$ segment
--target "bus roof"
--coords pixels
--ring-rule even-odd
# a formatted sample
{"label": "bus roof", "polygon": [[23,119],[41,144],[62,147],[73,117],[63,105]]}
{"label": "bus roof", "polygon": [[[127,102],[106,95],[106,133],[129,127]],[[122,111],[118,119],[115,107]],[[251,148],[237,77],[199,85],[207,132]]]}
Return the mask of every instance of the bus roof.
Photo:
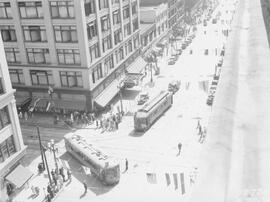
{"label": "bus roof", "polygon": [[107,166],[109,167],[114,166],[117,164],[114,158],[111,157],[106,155],[103,153],[98,149],[91,144],[88,143],[82,136],[74,134],[69,134],[64,137],[66,140],[78,149],[87,156],[93,161],[97,164],[102,165],[100,166],[105,166],[106,162],[108,164]]}
{"label": "bus roof", "polygon": [[144,112],[148,112],[155,106],[165,97],[170,93],[167,91],[163,91],[165,90],[161,91],[158,95],[148,102],[140,109],[138,111]]}

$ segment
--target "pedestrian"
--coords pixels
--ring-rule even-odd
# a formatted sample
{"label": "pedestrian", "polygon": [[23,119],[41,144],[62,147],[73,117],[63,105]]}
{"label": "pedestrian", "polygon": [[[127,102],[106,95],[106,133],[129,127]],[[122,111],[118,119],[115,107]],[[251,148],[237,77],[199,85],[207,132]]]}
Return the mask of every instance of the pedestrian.
{"label": "pedestrian", "polygon": [[118,121],[116,119],[115,124],[116,130],[118,130]]}
{"label": "pedestrian", "polygon": [[198,135],[201,135],[202,133],[202,126],[200,124],[198,129],[199,129]]}
{"label": "pedestrian", "polygon": [[179,156],[181,152],[182,144],[183,143],[178,143],[178,152],[177,156]]}
{"label": "pedestrian", "polygon": [[35,195],[36,195],[36,191],[34,186],[32,184],[31,188],[32,194]]}
{"label": "pedestrian", "polygon": [[56,176],[55,175],[55,173],[53,169],[52,168],[51,173],[52,177]]}
{"label": "pedestrian", "polygon": [[100,127],[99,126],[98,119],[95,120],[96,124],[96,128]]}
{"label": "pedestrian", "polygon": [[200,124],[200,120],[198,120],[196,129],[198,129],[201,125]]}
{"label": "pedestrian", "polygon": [[64,169],[62,166],[59,170],[59,173],[62,177],[64,182],[65,182],[65,178]]}
{"label": "pedestrian", "polygon": [[83,182],[84,190],[85,195],[87,192],[87,185],[85,179]]}
{"label": "pedestrian", "polygon": [[128,169],[128,161],[126,157],[125,162],[125,168],[126,166],[125,171],[129,170]]}

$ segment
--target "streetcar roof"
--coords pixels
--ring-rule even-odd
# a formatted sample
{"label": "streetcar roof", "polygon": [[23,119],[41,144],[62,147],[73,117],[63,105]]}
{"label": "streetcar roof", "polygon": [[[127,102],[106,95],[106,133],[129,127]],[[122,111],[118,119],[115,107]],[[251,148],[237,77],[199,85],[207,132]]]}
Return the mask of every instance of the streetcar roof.
{"label": "streetcar roof", "polygon": [[75,147],[81,151],[84,155],[88,156],[91,160],[100,165],[105,166],[106,163],[107,165],[107,167],[112,167],[118,164],[116,160],[113,157],[106,155],[94,146],[86,141],[86,139],[79,135],[73,134],[69,134],[64,137],[64,138]]}
{"label": "streetcar roof", "polygon": [[163,91],[165,90],[161,91],[158,95],[148,102],[140,109],[139,108],[138,112],[148,112],[155,106],[165,97],[168,97],[166,96],[170,93],[167,91]]}

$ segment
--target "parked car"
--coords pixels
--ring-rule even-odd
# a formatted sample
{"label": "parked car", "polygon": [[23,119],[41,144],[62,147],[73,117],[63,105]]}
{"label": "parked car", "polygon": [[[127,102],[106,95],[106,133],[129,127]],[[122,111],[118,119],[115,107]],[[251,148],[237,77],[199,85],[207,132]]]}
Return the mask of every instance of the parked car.
{"label": "parked car", "polygon": [[181,47],[183,51],[185,48],[186,50],[187,44],[186,43],[183,43]]}
{"label": "parked car", "polygon": [[214,96],[215,95],[209,95],[207,99],[207,105],[211,105],[210,106],[213,104]]}
{"label": "parked car", "polygon": [[216,24],[217,23],[217,19],[215,18],[213,19],[212,20],[212,24]]}
{"label": "parked car", "polygon": [[177,92],[180,88],[180,83],[181,85],[180,81],[176,81],[178,80],[174,81],[173,81],[169,83],[168,87],[168,91],[173,93],[173,94]]}
{"label": "parked car", "polygon": [[138,97],[137,99],[137,103],[138,105],[142,105],[148,101],[149,100],[149,96],[148,92],[141,92]]}
{"label": "parked car", "polygon": [[170,58],[168,62],[168,65],[174,65],[176,61],[174,58]]}
{"label": "parked car", "polygon": [[207,21],[205,19],[203,22],[203,26],[207,26]]}

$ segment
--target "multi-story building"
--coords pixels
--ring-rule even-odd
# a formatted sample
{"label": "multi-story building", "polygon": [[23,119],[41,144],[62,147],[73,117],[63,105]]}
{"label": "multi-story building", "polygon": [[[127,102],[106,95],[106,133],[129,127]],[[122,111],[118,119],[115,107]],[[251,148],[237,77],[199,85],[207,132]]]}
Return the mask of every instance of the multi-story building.
{"label": "multi-story building", "polygon": [[157,6],[163,3],[167,3],[168,7],[168,24],[169,28],[171,28],[175,26],[184,16],[184,8],[185,0],[141,0],[140,5],[140,7],[142,7]]}
{"label": "multi-story building", "polygon": [[168,8],[167,3],[161,3],[160,5],[154,6],[140,7],[140,13],[141,33],[141,40],[142,52],[144,52],[156,42],[160,41],[163,38],[167,35],[168,31],[168,12],[167,14]]}
{"label": "multi-story building", "polygon": [[50,99],[48,92],[49,86],[53,88],[52,98],[56,109],[73,110],[92,110],[100,105],[103,107],[116,95],[118,90],[117,86],[127,66],[136,58],[139,53],[139,5],[138,0],[16,0],[0,0],[0,28],[4,43],[12,84],[17,90],[16,96],[19,98],[35,97],[42,98],[37,107],[44,108],[43,104]]}
{"label": "multi-story building", "polygon": [[[7,193],[10,193],[12,185],[7,180],[13,177],[12,174],[14,170],[19,171],[24,171],[23,167],[18,167],[19,161],[25,153],[26,147],[23,142],[20,126],[18,118],[15,100],[14,95],[15,90],[13,89],[11,84],[4,50],[2,40],[0,35],[0,202],[7,201],[8,198]],[[28,173],[20,173],[24,176],[17,180],[18,182],[22,180],[26,180],[32,175]]]}

